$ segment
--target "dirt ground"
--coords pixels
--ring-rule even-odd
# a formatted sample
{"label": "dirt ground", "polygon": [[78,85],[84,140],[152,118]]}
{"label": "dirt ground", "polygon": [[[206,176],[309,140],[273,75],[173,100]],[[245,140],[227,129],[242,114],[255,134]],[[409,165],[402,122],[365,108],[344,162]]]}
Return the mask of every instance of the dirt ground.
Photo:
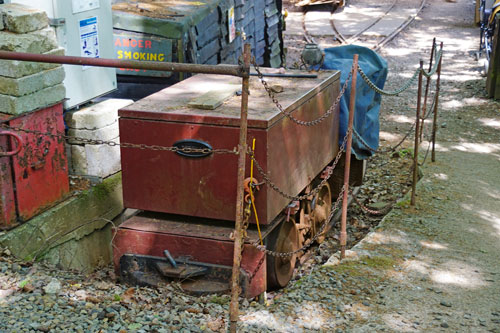
{"label": "dirt ground", "polygon": [[[400,35],[379,52],[389,62],[389,75],[386,90],[395,90],[410,78],[421,59],[428,63],[433,37],[444,44],[444,53],[439,107],[436,162],[432,163],[429,155],[425,160],[431,121],[427,122],[419,156],[424,176],[417,188],[417,206],[410,206],[408,195],[349,253],[350,257],[339,265],[337,256],[333,256],[325,267],[308,270],[281,293],[274,296],[275,304],[268,309],[247,312],[243,319],[250,327],[273,331],[301,331],[317,330],[342,332],[415,331],[500,332],[500,179],[500,103],[486,98],[485,79],[481,74],[482,66],[473,58],[479,42],[479,29],[473,24],[474,2],[465,0],[449,1],[430,1],[416,20]],[[381,112],[381,147],[389,147],[400,140],[415,120],[416,90],[415,86],[398,97],[384,97]],[[376,194],[385,191],[390,198],[401,196],[408,188],[401,177],[385,182],[383,174],[396,175],[406,172],[389,156],[378,156],[369,163],[368,176],[361,197],[367,202],[377,202]],[[355,208],[350,210],[350,222],[361,225],[372,220]],[[405,152],[413,152],[411,137],[402,147]],[[288,40],[293,48],[298,45],[296,36]],[[435,86],[431,83],[431,97]]]}

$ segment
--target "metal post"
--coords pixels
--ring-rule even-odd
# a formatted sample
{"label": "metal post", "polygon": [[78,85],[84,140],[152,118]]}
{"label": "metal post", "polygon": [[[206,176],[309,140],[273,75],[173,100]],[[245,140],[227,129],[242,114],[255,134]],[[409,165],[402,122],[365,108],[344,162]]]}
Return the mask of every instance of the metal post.
{"label": "metal post", "polygon": [[[437,71],[436,92],[434,107],[433,123],[432,128],[432,162],[435,162],[435,145],[436,139],[437,125],[437,121],[438,105],[439,101],[440,85],[441,67],[443,55],[442,56],[442,52],[440,57],[438,66]],[[441,42],[440,47],[441,52],[443,49],[443,42]]]}
{"label": "metal post", "polygon": [[249,70],[251,58],[251,48],[250,44],[244,44],[244,50],[243,57],[246,74],[243,78],[242,83],[241,108],[241,118],[239,144],[238,174],[237,183],[236,212],[233,263],[231,283],[230,322],[230,332],[236,332],[239,313],[239,306],[238,299],[240,292],[239,279],[240,281],[240,269],[242,254],[243,239],[242,230],[242,226],[244,206],[244,184],[247,144],[247,124],[248,106],[249,84]]}
{"label": "metal post", "polygon": [[347,240],[347,233],[346,229],[347,223],[347,215],[348,197],[349,187],[350,167],[351,157],[352,137],[352,133],[355,110],[356,94],[357,69],[358,67],[358,54],[355,54],[353,58],[353,72],[351,86],[349,109],[349,116],[347,134],[348,135],[345,156],[344,181],[344,187],[342,207],[341,224],[340,241],[341,249],[340,258],[344,260]]}
{"label": "metal post", "polygon": [[411,199],[411,205],[414,206],[415,204],[416,185],[418,180],[418,159],[419,137],[419,130],[421,105],[422,89],[423,66],[423,62],[424,61],[420,60],[420,67],[418,83],[417,106],[416,114],[415,133],[414,155],[413,172],[413,177]]}
{"label": "metal post", "polygon": [[[427,103],[428,93],[430,85],[431,79],[430,77],[426,77],[426,85],[424,97],[424,101],[422,109],[422,117],[420,135],[420,140],[422,143],[423,136],[425,117],[427,109]],[[432,70],[433,64],[434,55],[436,47],[436,39],[434,36],[433,40],[429,64],[429,72]]]}
{"label": "metal post", "polygon": [[231,75],[241,77],[245,75],[242,71],[240,65],[207,65],[184,63],[162,62],[141,61],[108,59],[102,58],[91,58],[71,56],[64,56],[37,54],[17,52],[0,51],[0,59],[27,61],[38,62],[76,65],[83,65],[101,67],[126,68],[178,72],[214,74]]}

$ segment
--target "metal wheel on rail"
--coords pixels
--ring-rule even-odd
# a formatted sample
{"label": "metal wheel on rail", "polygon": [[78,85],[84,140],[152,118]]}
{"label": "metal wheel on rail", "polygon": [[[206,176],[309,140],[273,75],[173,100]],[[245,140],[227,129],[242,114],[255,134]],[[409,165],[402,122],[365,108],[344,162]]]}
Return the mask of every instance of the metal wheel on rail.
{"label": "metal wheel on rail", "polygon": [[[311,226],[312,228],[311,232],[311,236],[314,237],[318,234],[325,223],[328,223],[327,219],[331,212],[332,200],[331,190],[329,184],[325,183],[314,197],[311,203],[311,211],[309,215],[312,220]],[[329,229],[328,224],[323,230],[316,240],[317,243],[320,244],[325,240],[326,234]]]}
{"label": "metal wheel on rail", "polygon": [[[284,257],[268,255],[266,259],[267,277],[267,286],[268,290],[276,289],[285,287],[292,277],[298,256],[296,255]],[[270,250],[282,253],[296,251],[299,247],[297,227],[295,220],[291,217],[288,221],[284,220],[280,225],[275,228],[268,237],[267,242],[267,246]]]}

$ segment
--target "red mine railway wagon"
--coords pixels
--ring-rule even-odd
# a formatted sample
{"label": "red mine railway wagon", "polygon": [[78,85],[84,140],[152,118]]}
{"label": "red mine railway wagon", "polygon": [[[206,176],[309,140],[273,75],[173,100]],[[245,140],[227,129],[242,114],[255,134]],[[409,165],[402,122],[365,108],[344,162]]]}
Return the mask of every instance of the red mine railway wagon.
{"label": "red mine railway wagon", "polygon": [[[115,263],[118,268],[122,254],[163,256],[162,249],[167,249],[176,257],[187,255],[194,260],[231,266],[232,260],[232,242],[229,235],[234,226],[237,176],[237,154],[211,154],[204,156],[188,156],[168,151],[121,147],[124,203],[126,207],[139,209],[149,212],[132,218],[121,225],[115,238]],[[232,150],[238,147],[241,101],[237,92],[241,90],[241,78],[217,75],[196,75],[143,99],[119,111],[120,138],[122,143],[168,146],[184,145]],[[307,187],[335,157],[338,151],[338,107],[332,115],[316,126],[299,126],[280,112],[272,102],[257,77],[251,77],[248,117],[248,145],[256,138],[255,158],[276,185],[286,193],[297,195]],[[300,120],[308,121],[318,118],[332,106],[339,93],[339,71],[322,71],[314,78],[266,78],[271,88],[284,91],[276,95],[284,110]],[[290,201],[265,184],[254,194],[260,224],[274,226]],[[249,261],[247,272],[253,270],[263,254],[247,250],[244,254],[242,267],[245,271],[245,262]],[[262,285],[250,286],[250,296],[262,290]],[[254,168],[254,178],[262,182],[262,176]],[[258,273],[265,286],[265,269]],[[248,158],[246,176],[250,177],[250,158]],[[152,217],[150,212],[168,213],[160,216]],[[211,254],[207,242],[215,245]],[[214,235],[212,227],[222,229]],[[229,247],[223,249],[218,245],[223,243]],[[286,74],[303,74],[291,71]],[[253,259],[245,258],[247,252]]]}

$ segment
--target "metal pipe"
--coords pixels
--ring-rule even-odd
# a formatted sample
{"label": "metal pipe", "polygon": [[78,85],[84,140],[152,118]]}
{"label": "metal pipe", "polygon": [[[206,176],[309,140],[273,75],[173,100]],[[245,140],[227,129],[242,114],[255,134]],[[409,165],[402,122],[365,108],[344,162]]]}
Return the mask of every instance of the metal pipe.
{"label": "metal pipe", "polygon": [[[240,292],[240,284],[239,286],[243,241],[243,233],[242,229],[244,209],[244,185],[247,145],[247,127],[249,84],[249,76],[243,78],[242,83],[241,108],[240,124],[239,149],[237,184],[236,209],[235,229],[233,263],[231,283],[230,322],[230,332],[236,332],[239,314],[239,306],[238,299]],[[251,57],[251,48],[250,44],[245,44],[243,56],[244,60],[244,69],[249,72]]]}
{"label": "metal pipe", "polygon": [[[264,77],[275,77],[294,78],[316,78],[319,76],[315,74],[292,74],[268,73],[261,73],[260,76],[261,75]],[[254,72],[250,73],[250,76],[258,76],[260,75],[258,73],[252,73]]]}
{"label": "metal pipe", "polygon": [[[441,53],[441,58],[440,58],[437,70],[436,92],[434,107],[433,123],[432,128],[432,159],[431,157],[432,162],[435,162],[435,145],[436,141],[437,123],[437,117],[439,100],[440,86],[441,66],[443,57]],[[442,52],[443,48],[443,42],[441,42],[440,47],[440,49]]]}
{"label": "metal pipe", "polygon": [[74,56],[64,56],[37,54],[16,52],[0,51],[0,59],[26,61],[63,64],[76,65],[81,65],[103,67],[124,68],[150,70],[176,72],[214,74],[229,75],[241,77],[248,76],[248,72],[238,65],[205,65],[184,63],[158,62],[126,60],[78,57]]}
{"label": "metal pipe", "polygon": [[351,159],[352,139],[352,133],[355,110],[357,74],[358,60],[358,54],[355,54],[353,58],[353,67],[354,69],[351,84],[348,127],[347,134],[348,135],[345,156],[344,179],[344,187],[342,207],[341,226],[340,239],[341,251],[340,258],[344,260],[347,240],[347,233],[346,229],[347,225],[347,216],[348,196],[349,188],[350,166]]}
{"label": "metal pipe", "polygon": [[414,206],[415,204],[416,186],[418,179],[418,159],[419,137],[419,130],[421,105],[422,89],[423,66],[423,62],[424,61],[420,60],[420,67],[418,83],[417,106],[416,114],[415,133],[414,153],[413,172],[412,190],[411,197],[411,205]]}
{"label": "metal pipe", "polygon": [[[426,85],[424,97],[424,101],[422,109],[422,117],[420,135],[420,140],[422,143],[423,136],[425,117],[427,109],[427,103],[428,93],[430,85],[431,77],[426,77]],[[436,47],[436,39],[434,36],[431,50],[431,54],[429,64],[429,72],[432,70],[433,64],[434,55]]]}

